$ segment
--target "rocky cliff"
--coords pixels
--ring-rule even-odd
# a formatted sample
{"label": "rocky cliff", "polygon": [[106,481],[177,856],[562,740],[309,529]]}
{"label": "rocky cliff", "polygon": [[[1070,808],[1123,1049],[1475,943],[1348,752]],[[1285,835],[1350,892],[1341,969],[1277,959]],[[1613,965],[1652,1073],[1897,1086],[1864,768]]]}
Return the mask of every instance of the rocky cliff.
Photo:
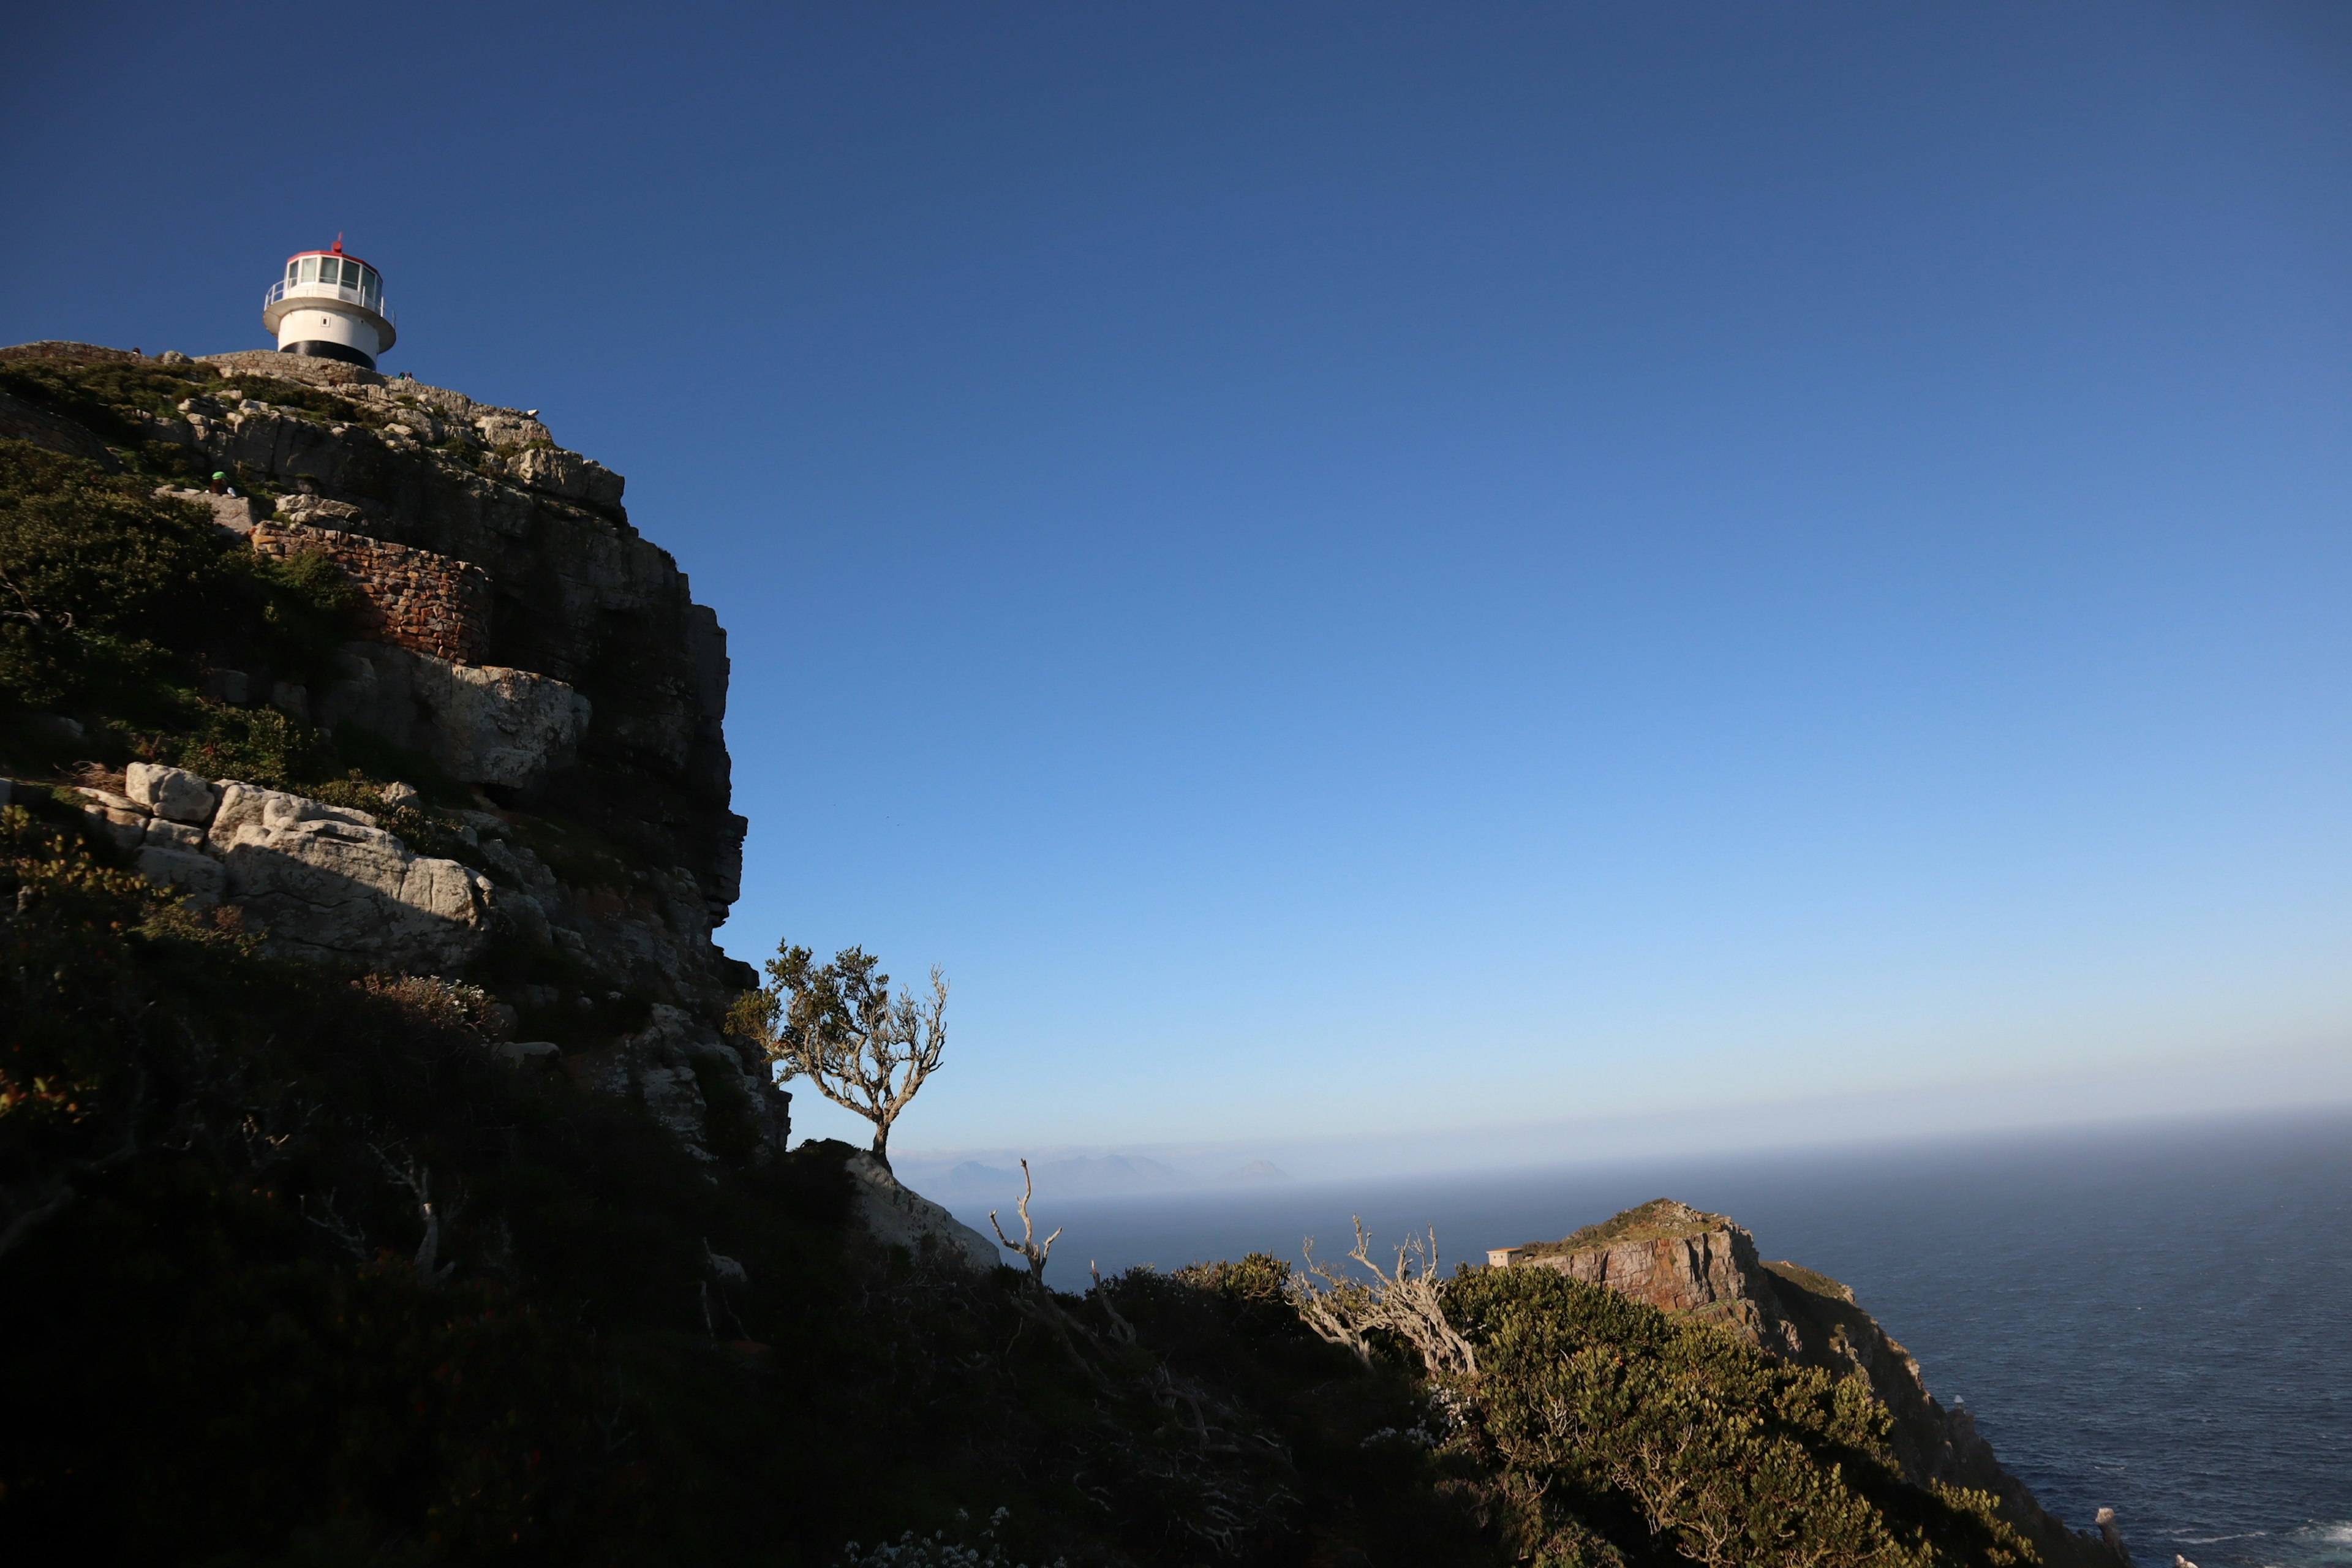
{"label": "rocky cliff", "polygon": [[[622,505],[622,476],[556,444],[534,414],[477,403],[459,393],[325,361],[268,352],[152,359],[89,344],[35,343],[0,351],[0,435],[94,466],[123,495],[153,495],[158,531],[186,515],[210,518],[220,550],[269,562],[338,593],[342,641],[324,664],[298,669],[278,643],[213,630],[149,660],[163,687],[187,680],[201,689],[171,715],[92,700],[12,723],[81,738],[27,768],[38,746],[5,745],[17,792],[46,785],[149,879],[184,889],[193,905],[231,908],[277,952],[377,973],[430,974],[481,985],[494,999],[485,1019],[522,1060],[561,1064],[583,1082],[642,1099],[698,1152],[730,1144],[782,1149],[786,1101],[758,1060],[718,1030],[729,997],[756,978],[710,940],[739,891],[743,820],[730,810],[725,635],[667,553],[637,534]],[[163,764],[212,754],[172,731],[289,723],[317,781]],[[22,610],[35,630],[74,624],[74,608]],[[111,543],[132,573],[140,542]]]}
{"label": "rocky cliff", "polygon": [[2002,1468],[1965,1408],[1947,1409],[1926,1389],[1916,1360],[1858,1304],[1851,1288],[1796,1263],[1761,1260],[1752,1234],[1727,1217],[1661,1197],[1554,1241],[1490,1250],[1488,1267],[1549,1268],[1665,1310],[1720,1325],[1779,1359],[1826,1370],[1835,1377],[1861,1374],[1894,1417],[1894,1451],[1906,1474],[1918,1486],[1944,1483],[1991,1492],[2053,1563],[2130,1564],[2103,1510],[2103,1538],[2076,1534],[2043,1509],[2023,1483]]}
{"label": "rocky cliff", "polygon": [[[528,785],[482,781],[504,803],[568,812],[659,864],[686,866],[717,920],[739,894],[743,819],[729,811],[730,765],[722,731],[728,677],[724,633],[668,553],[638,535],[622,504],[623,477],[560,446],[530,413],[476,403],[462,394],[331,362],[266,351],[213,355],[185,365],[189,394],[167,407],[118,406],[141,442],[184,448],[291,524],[417,550],[480,573],[488,595],[472,663],[524,671],[567,684],[595,713],[568,766]],[[50,411],[28,406],[9,433],[87,452],[95,439]],[[0,351],[0,359],[139,363],[135,355],[89,345],[45,342]],[[258,695],[266,672],[246,671]]]}

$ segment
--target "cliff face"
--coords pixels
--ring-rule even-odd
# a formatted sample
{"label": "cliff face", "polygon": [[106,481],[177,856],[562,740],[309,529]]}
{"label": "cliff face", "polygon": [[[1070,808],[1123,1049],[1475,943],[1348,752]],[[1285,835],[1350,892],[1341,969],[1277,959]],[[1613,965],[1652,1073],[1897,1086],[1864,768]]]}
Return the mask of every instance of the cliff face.
{"label": "cliff face", "polygon": [[[220,384],[184,399],[174,412],[131,411],[145,440],[189,448],[295,522],[415,548],[480,571],[490,595],[474,663],[528,671],[572,686],[596,713],[572,764],[511,803],[569,812],[660,863],[687,866],[718,920],[739,894],[744,820],[729,811],[730,763],[722,731],[728,677],[724,634],[709,608],[693,604],[687,580],[668,553],[638,535],[622,506],[623,477],[555,444],[546,426],[524,412],[475,403],[462,394],[323,360],[264,351],[206,356]],[[7,353],[133,359],[130,354],[78,344],[31,344]],[[242,386],[244,379],[300,389],[299,404],[266,385]]]}
{"label": "cliff face", "polygon": [[[0,351],[16,391],[0,408],[0,434],[97,466],[118,489],[208,510],[222,546],[337,581],[347,596],[342,645],[326,672],[268,668],[267,649],[221,645],[184,656],[214,714],[305,721],[383,784],[321,779],[304,789],[154,765],[156,736],[101,708],[37,721],[92,734],[91,749],[65,756],[47,780],[130,864],[204,905],[229,905],[278,952],[380,973],[430,973],[485,986],[518,1062],[559,1063],[583,1083],[641,1099],[694,1149],[783,1147],[787,1098],[718,1026],[730,995],[757,979],[710,940],[739,891],[744,820],[730,810],[725,635],[667,553],[637,534],[621,506],[622,477],[555,444],[535,416],[334,362],[263,352],[154,361],[90,345],[45,342]],[[226,473],[233,496],[186,483],[213,470]]]}
{"label": "cliff face", "polygon": [[2075,1534],[2042,1508],[2024,1484],[2002,1468],[1966,1409],[1947,1409],[1927,1390],[1916,1359],[1858,1305],[1851,1288],[1792,1262],[1761,1260],[1751,1233],[1730,1219],[1661,1197],[1553,1242],[1490,1250],[1488,1266],[1550,1268],[1665,1310],[1718,1324],[1781,1360],[1827,1370],[1833,1377],[1862,1374],[1894,1417],[1895,1452],[1906,1474],[1918,1486],[1943,1483],[1992,1492],[2052,1563],[2129,1564],[2118,1542]]}

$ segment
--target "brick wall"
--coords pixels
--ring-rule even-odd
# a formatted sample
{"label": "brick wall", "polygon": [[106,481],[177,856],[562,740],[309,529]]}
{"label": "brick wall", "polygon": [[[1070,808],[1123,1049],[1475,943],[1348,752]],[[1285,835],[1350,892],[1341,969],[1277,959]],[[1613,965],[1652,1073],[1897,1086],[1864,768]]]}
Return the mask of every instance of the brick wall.
{"label": "brick wall", "polygon": [[323,552],[344,569],[365,596],[361,637],[464,664],[478,663],[488,647],[492,596],[490,579],[479,567],[450,557],[361,535],[279,520],[256,523],[249,540],[255,550],[281,560],[301,552]]}

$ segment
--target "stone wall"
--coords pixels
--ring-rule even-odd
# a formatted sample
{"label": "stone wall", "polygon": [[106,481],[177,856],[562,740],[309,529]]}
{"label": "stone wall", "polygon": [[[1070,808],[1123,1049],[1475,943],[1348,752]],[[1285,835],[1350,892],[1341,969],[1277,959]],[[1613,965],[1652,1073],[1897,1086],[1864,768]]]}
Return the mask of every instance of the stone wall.
{"label": "stone wall", "polygon": [[480,663],[489,645],[492,584],[480,567],[437,553],[362,535],[275,520],[255,524],[249,538],[255,551],[281,559],[307,552],[323,552],[344,569],[365,596],[362,635],[366,638],[460,664]]}

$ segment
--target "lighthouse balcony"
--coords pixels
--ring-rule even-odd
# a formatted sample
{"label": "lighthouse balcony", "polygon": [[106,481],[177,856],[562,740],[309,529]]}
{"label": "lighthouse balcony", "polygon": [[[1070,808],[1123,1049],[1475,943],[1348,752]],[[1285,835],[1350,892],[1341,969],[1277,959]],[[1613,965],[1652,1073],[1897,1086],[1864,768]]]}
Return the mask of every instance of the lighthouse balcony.
{"label": "lighthouse balcony", "polygon": [[266,292],[264,306],[266,319],[296,305],[330,306],[339,302],[379,317],[388,326],[396,326],[396,316],[383,298],[380,288],[352,287],[320,282],[288,282],[280,280]]}

